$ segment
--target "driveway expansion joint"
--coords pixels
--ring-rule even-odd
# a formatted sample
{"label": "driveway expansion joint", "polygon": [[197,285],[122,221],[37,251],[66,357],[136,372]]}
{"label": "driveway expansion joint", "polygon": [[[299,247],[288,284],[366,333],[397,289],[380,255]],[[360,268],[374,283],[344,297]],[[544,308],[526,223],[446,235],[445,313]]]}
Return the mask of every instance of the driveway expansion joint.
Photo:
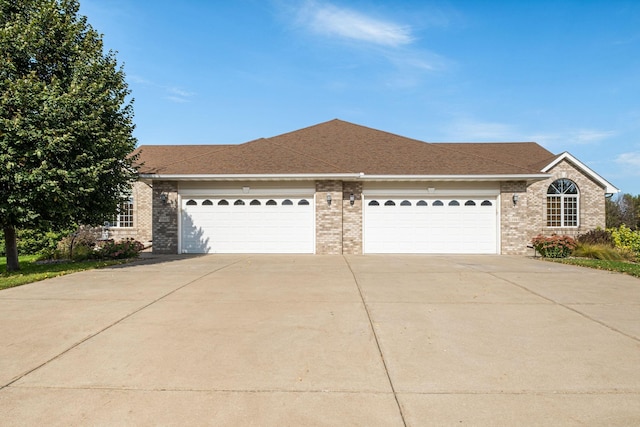
{"label": "driveway expansion joint", "polygon": [[343,254],[343,258],[349,269],[358,290],[361,301],[366,313],[372,335],[373,335],[378,352],[381,359],[386,376],[397,406],[403,425],[406,427],[407,425],[406,419],[392,380],[388,368],[378,337],[376,333],[373,320],[372,320],[369,308],[365,300],[361,287],[348,259]]}
{"label": "driveway expansion joint", "polygon": [[[578,303],[571,303],[563,304],[549,297],[545,296],[530,289],[523,285],[514,282],[506,278],[501,277],[493,273],[488,273],[491,275],[510,284],[556,305],[581,316],[588,320],[598,324],[608,329],[633,340],[640,343],[640,338],[625,332],[606,323],[584,313],[574,308],[569,306],[569,304],[574,305],[582,305]],[[605,305],[595,303],[592,305]],[[638,304],[629,304],[633,306]]]}

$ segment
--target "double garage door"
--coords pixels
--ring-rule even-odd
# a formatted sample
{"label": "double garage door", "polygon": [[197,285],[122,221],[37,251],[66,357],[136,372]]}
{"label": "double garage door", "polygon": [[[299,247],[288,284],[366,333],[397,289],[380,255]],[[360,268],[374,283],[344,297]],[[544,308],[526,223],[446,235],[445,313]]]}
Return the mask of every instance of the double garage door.
{"label": "double garage door", "polygon": [[217,198],[191,197],[186,196],[182,201],[181,228],[181,245],[183,253],[314,253],[314,220],[313,197],[275,197],[249,198],[235,197]]}
{"label": "double garage door", "polygon": [[[497,222],[497,201],[495,197],[469,197],[435,198],[415,197],[366,197],[363,201],[363,253],[498,253]],[[183,253],[315,253],[315,214],[313,196],[301,197],[195,197],[183,196],[181,219],[181,249]]]}
{"label": "double garage door", "polygon": [[364,199],[364,253],[463,253],[467,254],[478,253],[497,253],[497,208],[496,198],[469,198],[465,197],[453,198],[381,198]]}

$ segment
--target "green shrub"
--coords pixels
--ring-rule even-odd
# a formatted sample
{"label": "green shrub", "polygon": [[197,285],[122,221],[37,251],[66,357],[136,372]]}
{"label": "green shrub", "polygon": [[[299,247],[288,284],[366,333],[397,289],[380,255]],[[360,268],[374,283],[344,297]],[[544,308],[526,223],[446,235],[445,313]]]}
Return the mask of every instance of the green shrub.
{"label": "green shrub", "polygon": [[103,244],[98,251],[101,257],[108,259],[124,259],[137,257],[144,248],[143,244],[133,239],[126,239],[118,242],[108,241]]}
{"label": "green shrub", "polygon": [[[72,230],[55,231],[51,230],[31,229],[19,229],[17,232],[17,246],[19,255],[31,255],[40,254],[45,251],[55,250],[59,241],[71,233]],[[6,256],[6,251],[3,231],[0,229],[0,256]]]}
{"label": "green shrub", "polygon": [[618,228],[613,228],[608,230],[611,234],[616,247],[622,249],[630,251],[634,253],[636,258],[640,258],[640,230],[633,231],[630,228],[623,224]]}
{"label": "green shrub", "polygon": [[576,243],[574,239],[568,236],[559,236],[554,234],[549,237],[538,235],[531,240],[534,247],[543,257],[554,258],[564,258],[570,255],[576,247]]}
{"label": "green shrub", "polygon": [[584,243],[578,245],[573,252],[573,256],[587,258],[611,261],[620,261],[626,258],[617,250],[609,245],[601,244],[594,244]]}
{"label": "green shrub", "polygon": [[600,245],[604,245],[612,248],[616,246],[615,245],[610,231],[599,228],[597,228],[586,233],[578,235],[576,238],[577,244]]}

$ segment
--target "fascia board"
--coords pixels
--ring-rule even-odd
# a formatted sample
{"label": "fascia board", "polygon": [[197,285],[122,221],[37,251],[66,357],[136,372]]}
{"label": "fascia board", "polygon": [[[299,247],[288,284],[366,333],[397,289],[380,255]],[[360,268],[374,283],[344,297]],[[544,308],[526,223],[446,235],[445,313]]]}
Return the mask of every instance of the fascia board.
{"label": "fascia board", "polygon": [[329,179],[357,179],[362,175],[350,173],[351,174],[141,174],[140,177],[145,179],[162,180],[189,181],[206,181],[227,180],[231,181],[262,180],[272,181],[287,180],[306,180]]}
{"label": "fascia board", "polygon": [[590,177],[594,180],[602,185],[605,189],[605,193],[610,194],[620,193],[620,190],[605,179],[583,163],[576,158],[568,152],[565,151],[548,165],[543,168],[541,172],[547,172],[560,163],[561,161],[566,160],[573,164]]}
{"label": "fascia board", "polygon": [[191,181],[222,180],[298,180],[331,179],[366,180],[393,181],[499,181],[524,181],[522,180],[530,181],[543,180],[552,176],[549,174],[518,174],[496,175],[367,175],[363,173],[355,174],[348,174],[141,174],[140,177],[144,179],[167,180],[187,180]]}
{"label": "fascia board", "polygon": [[512,174],[507,175],[365,175],[361,176],[361,179],[375,181],[531,181],[535,181],[547,179],[552,175],[549,174]]}

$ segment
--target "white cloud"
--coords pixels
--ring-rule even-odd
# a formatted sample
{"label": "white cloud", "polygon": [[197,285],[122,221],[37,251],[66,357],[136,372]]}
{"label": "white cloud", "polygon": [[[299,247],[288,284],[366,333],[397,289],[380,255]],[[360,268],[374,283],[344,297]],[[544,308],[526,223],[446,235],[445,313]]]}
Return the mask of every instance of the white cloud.
{"label": "white cloud", "polygon": [[176,103],[185,103],[190,102],[190,98],[196,94],[176,86],[161,85],[137,75],[128,76],[129,81],[137,84],[158,90],[158,89],[163,93],[163,97],[166,99]]}
{"label": "white cloud", "polygon": [[350,40],[360,41],[382,46],[397,47],[411,44],[414,40],[410,26],[401,25],[391,21],[378,19],[350,9],[338,7],[333,4],[310,1],[302,4],[297,11],[298,23],[308,28],[315,33]]}
{"label": "white cloud", "polygon": [[165,89],[169,95],[165,98],[177,103],[185,103],[190,102],[190,98],[194,95],[194,93],[186,91],[182,89],[175,87],[167,87]]}
{"label": "white cloud", "polygon": [[459,119],[451,123],[445,130],[445,136],[449,141],[488,142],[506,141],[513,140],[513,137],[516,132],[512,126],[508,124],[496,122],[486,122],[469,119]]}
{"label": "white cloud", "polygon": [[549,133],[535,134],[531,135],[528,139],[535,141],[546,147],[553,147],[560,146],[565,147],[569,145],[584,145],[597,144],[600,142],[616,135],[616,131],[607,131],[588,129],[579,129],[577,130],[571,130]]}
{"label": "white cloud", "polygon": [[637,174],[640,174],[640,151],[638,152],[629,152],[620,154],[616,157],[615,162],[623,166],[631,167],[635,168]]}

